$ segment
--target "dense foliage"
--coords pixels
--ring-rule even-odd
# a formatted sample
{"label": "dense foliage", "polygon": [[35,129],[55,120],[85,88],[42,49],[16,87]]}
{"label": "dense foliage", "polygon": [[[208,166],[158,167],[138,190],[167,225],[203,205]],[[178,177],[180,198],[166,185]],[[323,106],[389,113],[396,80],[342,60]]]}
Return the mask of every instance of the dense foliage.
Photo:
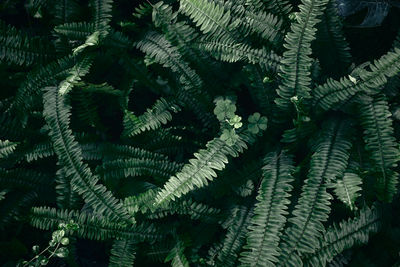
{"label": "dense foliage", "polygon": [[24,1],[1,1],[0,7],[0,263],[6,266],[170,266],[390,266],[400,263],[399,169],[400,109],[400,12],[386,1],[384,12],[358,7],[350,17],[340,18],[335,0],[173,0],[141,2],[104,0],[28,0]]}

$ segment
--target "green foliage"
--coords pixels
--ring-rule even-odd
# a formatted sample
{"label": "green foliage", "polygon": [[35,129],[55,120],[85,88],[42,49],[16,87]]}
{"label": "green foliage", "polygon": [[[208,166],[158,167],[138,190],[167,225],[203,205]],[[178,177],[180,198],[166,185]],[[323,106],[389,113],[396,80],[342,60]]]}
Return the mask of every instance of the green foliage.
{"label": "green foliage", "polygon": [[137,2],[124,0],[55,1],[30,0],[26,1],[1,1],[0,6],[0,227],[0,264],[6,266],[26,265],[83,266],[192,266],[196,267],[277,266],[392,266],[398,263],[399,241],[399,138],[400,10],[392,9],[381,28],[371,29],[347,27],[348,19],[339,18],[336,0],[178,0]]}

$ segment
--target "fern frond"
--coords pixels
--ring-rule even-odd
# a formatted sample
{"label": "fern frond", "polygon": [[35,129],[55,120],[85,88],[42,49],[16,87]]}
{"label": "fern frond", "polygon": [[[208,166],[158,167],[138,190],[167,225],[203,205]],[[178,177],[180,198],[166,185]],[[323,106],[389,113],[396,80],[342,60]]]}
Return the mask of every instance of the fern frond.
{"label": "fern frond", "polygon": [[266,8],[274,14],[278,15],[282,17],[286,17],[289,15],[293,8],[291,2],[288,0],[271,0],[266,2],[262,1],[266,4]]}
{"label": "fern frond", "polygon": [[349,157],[349,150],[352,146],[348,136],[349,134],[348,130],[351,124],[347,121],[339,120],[330,120],[324,125],[324,129],[317,146],[315,152],[312,156],[308,176],[302,188],[302,192],[297,204],[293,212],[294,217],[289,219],[291,226],[286,230],[280,247],[282,251],[279,261],[279,265],[297,265],[301,264],[301,260],[298,254],[309,253],[314,252],[317,246],[317,240],[325,230],[323,224],[328,218],[330,210],[330,200],[332,197],[326,190],[328,184],[336,178],[342,176],[346,168]]}
{"label": "fern frond", "polygon": [[73,190],[81,194],[87,203],[98,212],[103,213],[111,219],[126,221],[129,220],[129,216],[121,204],[104,185],[98,184],[98,177],[94,176],[87,165],[82,162],[82,153],[69,127],[70,107],[66,104],[63,96],[59,94],[57,88],[51,87],[45,92],[44,99],[44,110],[43,114],[50,129],[50,137],[53,143],[54,149],[58,157],[60,162],[65,169],[67,175],[70,177]]}
{"label": "fern frond", "polygon": [[173,118],[171,112],[176,113],[180,111],[180,107],[172,101],[168,101],[164,98],[160,98],[154,104],[151,109],[147,109],[145,113],[137,117],[131,112],[127,110],[125,111],[124,120],[124,135],[132,137],[145,131],[154,130],[158,128],[163,124],[165,124]]}
{"label": "fern frond", "polygon": [[119,159],[105,162],[97,171],[104,179],[118,179],[125,178],[131,176],[135,177],[138,176],[148,176],[158,178],[163,181],[171,176],[181,169],[183,164],[176,163],[164,160],[156,160],[149,158],[130,158],[126,159]]}
{"label": "fern frond", "polygon": [[355,173],[351,172],[346,172],[342,178],[337,180],[333,186],[334,186],[334,191],[339,200],[340,200],[345,204],[352,210],[357,209],[355,205],[355,201],[360,195],[359,191],[363,190],[362,189],[361,187],[362,183],[361,177]]}
{"label": "fern frond", "polygon": [[5,170],[0,168],[0,182],[1,188],[24,190],[34,192],[38,192],[42,193],[46,191],[53,183],[52,179],[46,174],[41,172],[37,172],[32,170],[21,168],[9,170]]}
{"label": "fern frond", "polygon": [[112,10],[113,0],[91,0],[91,4],[93,11],[93,21],[96,30],[106,30],[107,32],[112,16],[111,14]]}
{"label": "fern frond", "polygon": [[230,219],[232,220],[227,228],[227,232],[221,244],[217,251],[216,266],[227,267],[231,267],[236,266],[237,259],[242,248],[245,243],[246,239],[246,235],[248,231],[248,227],[250,224],[251,217],[253,216],[253,211],[249,208],[242,206],[234,206],[230,212]]}
{"label": "fern frond", "polygon": [[241,255],[241,266],[264,266],[271,265],[278,260],[279,253],[278,250],[280,233],[286,221],[285,215],[288,215],[287,207],[290,202],[289,198],[292,187],[290,184],[293,180],[291,174],[294,170],[292,158],[284,152],[279,153],[273,152],[265,157],[264,161],[266,164],[263,168],[263,176],[257,197],[257,203],[254,210],[254,215],[251,220],[247,237],[247,245],[244,247],[245,251]]}
{"label": "fern frond", "polygon": [[214,2],[210,2],[206,0],[180,0],[180,6],[179,11],[184,14],[190,17],[196,25],[196,26],[200,27],[200,31],[201,31],[205,34],[216,36],[224,35],[224,38],[234,39],[232,34],[232,30],[237,27],[238,21],[233,21],[230,15],[230,11],[225,11],[224,7]]}
{"label": "fern frond", "polygon": [[29,66],[36,63],[44,63],[54,58],[55,54],[54,49],[50,44],[52,43],[43,37],[30,37],[26,34],[21,31],[10,25],[6,25],[4,22],[0,21],[0,61],[12,64],[20,65]]}
{"label": "fern frond", "polygon": [[158,194],[155,200],[156,204],[159,205],[164,202],[167,202],[176,198],[180,198],[182,195],[186,194],[195,188],[200,188],[208,184],[208,181],[212,181],[217,175],[214,170],[222,170],[228,162],[227,156],[237,157],[240,152],[247,148],[246,143],[240,138],[232,147],[218,137],[210,141],[206,145],[206,149],[202,149],[193,155],[196,157],[188,161],[190,162],[184,166],[180,172],[170,178],[164,186],[164,187]]}
{"label": "fern frond", "polygon": [[136,46],[143,52],[150,56],[158,63],[162,64],[164,67],[169,68],[174,72],[180,75],[179,80],[182,84],[185,89],[198,89],[202,86],[202,82],[200,78],[196,72],[192,69],[189,66],[182,58],[182,56],[177,49],[170,44],[163,36],[157,33],[153,32],[148,32],[143,39],[138,42]]}
{"label": "fern frond", "polygon": [[183,246],[184,244],[182,241],[178,240],[175,245],[171,250],[167,256],[165,260],[165,262],[173,261],[171,262],[171,266],[173,267],[189,267],[189,263],[185,255],[184,256],[184,251],[185,247]]}
{"label": "fern frond", "polygon": [[80,226],[76,231],[72,232],[81,238],[86,238],[94,240],[108,240],[112,239],[123,240],[131,240],[137,242],[141,242],[146,241],[152,243],[160,238],[158,231],[152,224],[146,224],[126,225],[113,221],[108,218],[95,213],[88,213],[72,210],[62,209],[58,210],[53,208],[45,207],[34,207],[31,212],[30,219],[32,226],[44,230],[54,229],[61,223],[69,223],[71,219]]}
{"label": "fern frond", "polygon": [[315,39],[316,31],[315,27],[320,21],[319,17],[322,15],[329,0],[303,0],[301,5],[299,6],[300,12],[296,13],[296,20],[291,26],[291,30],[286,36],[284,45],[287,50],[284,52],[281,66],[281,71],[279,74],[282,80],[277,92],[281,99],[276,99],[277,105],[286,111],[291,105],[290,97],[297,96],[300,98],[310,98],[311,82],[311,70],[312,63],[311,52],[312,54],[311,45],[312,41]]}
{"label": "fern frond", "polygon": [[126,240],[122,239],[124,240],[116,240],[114,241],[111,249],[111,253],[108,266],[113,267],[133,266],[136,255],[136,243],[131,240]]}
{"label": "fern frond", "polygon": [[394,77],[396,75],[400,72],[400,48],[394,48],[394,50],[389,52],[381,57],[381,58],[370,63],[367,67],[367,69],[362,65],[355,69],[350,76],[341,78],[338,80],[329,79],[326,83],[319,86],[313,90],[314,104],[315,105],[325,110],[328,110],[347,102],[355,96],[362,93],[374,94],[380,91],[382,86],[386,84],[388,78]]}
{"label": "fern frond", "polygon": [[367,207],[361,210],[357,217],[342,222],[337,225],[335,224],[326,230],[325,235],[321,238],[314,254],[304,260],[310,266],[325,266],[329,262],[337,255],[357,244],[367,244],[370,234],[377,232],[381,225],[381,215],[379,210],[376,206],[371,209]]}
{"label": "fern frond", "polygon": [[361,124],[364,129],[364,138],[366,145],[366,150],[370,152],[371,158],[375,165],[371,167],[372,171],[377,173],[376,177],[377,181],[376,185],[378,196],[382,200],[390,202],[394,195],[397,191],[396,187],[398,182],[398,174],[391,169],[396,167],[400,157],[400,153],[398,143],[394,137],[393,122],[387,101],[382,94],[374,99],[368,97],[363,99],[360,106],[360,114]]}
{"label": "fern frond", "polygon": [[77,14],[79,10],[79,3],[75,0],[62,0],[64,1],[59,1],[55,2],[54,10],[57,21],[61,23],[64,23],[73,21],[77,16]]}
{"label": "fern frond", "polygon": [[57,198],[56,201],[57,207],[67,209],[72,209],[77,208],[81,201],[80,200],[79,196],[72,188],[71,180],[68,176],[66,171],[65,168],[61,168],[57,171],[56,176],[56,180],[55,178],[56,184],[55,189],[57,194]]}
{"label": "fern frond", "polygon": [[3,140],[5,141],[0,140],[0,159],[5,158],[9,155],[13,153],[16,148],[18,144],[19,143],[8,141],[10,140]]}
{"label": "fern frond", "polygon": [[268,51],[264,48],[260,49],[255,49],[246,44],[233,42],[231,41],[226,42],[222,40],[209,40],[205,39],[198,42],[200,48],[208,52],[212,55],[219,60],[227,62],[235,62],[243,60],[248,63],[254,64],[258,64],[266,70],[276,72],[279,65],[281,59],[276,53],[272,51]]}

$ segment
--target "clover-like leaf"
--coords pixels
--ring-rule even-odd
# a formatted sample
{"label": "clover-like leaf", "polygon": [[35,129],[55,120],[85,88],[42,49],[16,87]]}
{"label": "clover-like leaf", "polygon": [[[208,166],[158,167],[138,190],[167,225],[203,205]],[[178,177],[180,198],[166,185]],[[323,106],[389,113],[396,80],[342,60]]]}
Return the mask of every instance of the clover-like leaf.
{"label": "clover-like leaf", "polygon": [[224,129],[222,134],[220,138],[224,141],[229,145],[233,145],[239,138],[239,137],[236,133],[234,129]]}
{"label": "clover-like leaf", "polygon": [[63,247],[60,248],[56,250],[58,251],[55,251],[55,255],[60,258],[64,258],[67,257],[69,252],[67,248]]}
{"label": "clover-like leaf", "polygon": [[268,121],[266,117],[259,115],[261,114],[257,112],[247,118],[249,122],[248,126],[248,130],[252,133],[255,134],[259,133],[260,130],[264,130],[267,129],[267,123]]}
{"label": "clover-like leaf", "polygon": [[241,117],[237,115],[234,116],[234,117],[229,120],[229,124],[235,128],[236,129],[240,128],[243,124],[241,121]]}
{"label": "clover-like leaf", "polygon": [[214,110],[214,113],[219,121],[222,121],[226,119],[230,119],[234,117],[235,116],[236,106],[229,100],[218,100],[216,104],[216,106]]}

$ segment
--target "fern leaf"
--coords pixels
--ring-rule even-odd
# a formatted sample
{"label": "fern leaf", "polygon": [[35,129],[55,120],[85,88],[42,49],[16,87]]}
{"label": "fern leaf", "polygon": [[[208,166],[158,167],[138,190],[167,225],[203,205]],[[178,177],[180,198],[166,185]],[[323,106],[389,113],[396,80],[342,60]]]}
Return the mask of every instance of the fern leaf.
{"label": "fern leaf", "polygon": [[224,7],[215,2],[211,2],[204,0],[180,0],[180,6],[179,11],[184,14],[190,17],[203,33],[215,36],[219,36],[223,34],[226,36],[232,36],[231,30],[237,26],[237,22],[232,22],[231,20],[230,11],[224,11]]}
{"label": "fern leaf", "polygon": [[148,32],[141,41],[137,42],[137,48],[151,57],[157,62],[163,65],[164,67],[169,68],[174,72],[180,75],[179,81],[180,81],[185,89],[198,89],[202,86],[202,82],[200,78],[194,70],[190,68],[188,64],[183,60],[181,55],[176,48],[171,45],[163,36],[157,33],[153,32]]}
{"label": "fern leaf", "polygon": [[44,110],[43,114],[50,129],[50,136],[54,146],[54,149],[58,157],[60,162],[65,169],[66,173],[71,179],[72,186],[73,190],[81,194],[87,203],[99,213],[103,213],[111,219],[128,221],[129,217],[126,211],[118,200],[101,184],[97,184],[98,178],[92,174],[88,166],[82,162],[82,153],[69,127],[70,107],[64,101],[64,97],[58,93],[57,88],[49,87],[44,96]]}
{"label": "fern leaf", "polygon": [[131,240],[126,240],[122,239],[124,240],[116,240],[114,241],[111,249],[111,253],[109,262],[109,266],[112,267],[133,266],[136,252],[135,251],[135,244],[136,243]]}
{"label": "fern leaf", "polygon": [[346,172],[343,177],[343,178],[337,180],[335,184],[334,185],[334,190],[337,197],[352,210],[357,209],[355,205],[355,201],[360,195],[359,191],[361,191],[362,180],[361,180],[360,176],[355,173],[351,172]]}
{"label": "fern leaf", "polygon": [[200,48],[208,52],[212,55],[219,60],[227,62],[235,62],[243,60],[244,61],[253,64],[258,64],[266,70],[276,72],[279,65],[281,59],[275,52],[271,51],[268,52],[265,48],[261,49],[254,49],[248,45],[241,43],[237,43],[230,41],[226,42],[222,40],[209,40],[205,39],[198,42]]}
{"label": "fern leaf", "polygon": [[172,261],[171,264],[172,267],[189,267],[189,263],[185,255],[184,254],[184,245],[182,241],[178,240],[176,244],[171,250],[167,256],[165,260],[165,262]]}
{"label": "fern leaf", "polygon": [[341,253],[345,250],[351,248],[356,244],[366,244],[371,233],[377,232],[381,224],[381,216],[378,208],[376,206],[370,209],[367,207],[361,210],[357,217],[342,222],[337,225],[335,224],[329,228],[327,230],[324,236],[319,240],[319,244],[314,254],[304,260],[310,266],[326,266],[327,262],[329,262],[337,255]]}
{"label": "fern leaf", "polygon": [[308,177],[303,186],[301,195],[298,202],[293,212],[294,217],[289,219],[291,225],[286,231],[280,247],[282,251],[279,261],[279,265],[297,265],[302,264],[298,254],[311,253],[315,251],[317,244],[317,240],[324,231],[323,223],[328,219],[328,215],[330,211],[330,199],[333,197],[326,191],[327,185],[337,177],[341,177],[346,169],[351,143],[348,137],[348,130],[350,126],[349,121],[331,120],[326,123],[320,140],[313,155],[312,155]]}
{"label": "fern leaf", "polygon": [[44,63],[49,60],[53,59],[55,55],[54,48],[50,45],[48,45],[52,43],[49,41],[44,39],[44,37],[30,37],[26,34],[18,30],[14,27],[6,24],[0,20],[0,60],[12,64],[29,66],[36,63]]}
{"label": "fern leaf", "polygon": [[263,168],[263,179],[260,186],[257,198],[257,203],[254,210],[254,215],[252,218],[247,238],[247,244],[240,260],[242,262],[241,266],[269,266],[276,262],[279,255],[278,249],[280,232],[285,224],[288,204],[290,203],[289,198],[292,187],[290,184],[293,180],[291,174],[294,168],[291,157],[282,152],[279,154],[274,152],[267,155],[264,160],[266,164]]}
{"label": "fern leaf", "polygon": [[147,111],[143,114],[138,117],[136,117],[133,113],[126,110],[124,117],[124,135],[132,137],[145,131],[154,130],[158,128],[163,124],[165,124],[173,118],[171,112],[176,113],[180,111],[180,107],[172,101],[168,101],[163,98],[159,98],[156,102],[151,109],[147,109]]}
{"label": "fern leaf", "polygon": [[0,159],[6,158],[9,155],[13,153],[16,148],[18,144],[19,143],[8,141],[10,140],[3,140],[5,141],[0,140]]}
{"label": "fern leaf", "polygon": [[277,91],[280,98],[276,100],[278,106],[285,110],[287,110],[291,104],[290,97],[297,96],[300,98],[310,98],[311,82],[311,72],[312,60],[310,56],[312,52],[311,47],[311,42],[315,39],[316,31],[315,25],[320,21],[319,17],[322,15],[329,0],[303,0],[301,5],[299,7],[300,11],[296,15],[297,19],[291,26],[291,30],[286,36],[284,45],[287,50],[284,52],[282,62],[280,76],[282,78],[282,82]]}
{"label": "fern leaf", "polygon": [[315,105],[325,110],[331,109],[349,101],[357,95],[361,93],[374,94],[380,91],[381,87],[386,84],[388,78],[394,77],[396,75],[400,72],[400,48],[394,48],[394,50],[387,53],[379,59],[372,62],[367,66],[367,69],[362,65],[355,69],[352,73],[355,77],[351,76],[343,77],[339,80],[328,79],[326,83],[319,86],[313,91],[314,99],[314,105]]}
{"label": "fern leaf", "polygon": [[227,156],[237,157],[239,152],[241,152],[247,147],[245,142],[241,138],[231,146],[219,138],[216,138],[207,143],[206,149],[202,149],[193,155],[196,157],[188,161],[190,162],[184,166],[180,172],[170,178],[164,186],[164,187],[158,194],[155,200],[157,205],[178,198],[194,189],[195,187],[200,188],[208,184],[213,178],[217,176],[216,172],[213,170],[222,170],[228,162]]}
{"label": "fern leaf", "polygon": [[217,264],[216,266],[227,267],[231,267],[236,266],[237,259],[242,248],[246,241],[246,234],[247,234],[253,212],[252,209],[241,206],[236,206],[232,208],[230,217],[232,221],[229,226],[225,237],[222,243],[221,247],[218,251],[218,255],[216,260]]}
{"label": "fern leaf", "polygon": [[158,230],[151,224],[146,224],[126,225],[114,221],[95,213],[88,213],[64,209],[57,209],[46,207],[34,207],[31,212],[30,217],[31,225],[39,229],[46,230],[54,229],[61,223],[69,223],[71,219],[80,227],[73,233],[82,238],[86,238],[94,240],[108,240],[112,239],[123,240],[131,240],[136,242],[141,242],[145,241],[152,243],[161,237]]}
{"label": "fern leaf", "polygon": [[112,17],[111,13],[112,9],[113,0],[91,0],[91,3],[93,11],[93,21],[95,25],[96,30],[107,30]]}
{"label": "fern leaf", "polygon": [[390,202],[394,195],[397,191],[396,187],[398,182],[398,174],[391,169],[396,167],[399,160],[400,154],[398,145],[394,136],[393,124],[387,101],[384,96],[380,95],[374,99],[368,98],[363,99],[360,108],[360,115],[361,123],[364,129],[364,138],[366,145],[366,150],[370,152],[371,158],[374,163],[372,170],[373,172],[377,172],[377,186],[378,197],[382,200]]}

